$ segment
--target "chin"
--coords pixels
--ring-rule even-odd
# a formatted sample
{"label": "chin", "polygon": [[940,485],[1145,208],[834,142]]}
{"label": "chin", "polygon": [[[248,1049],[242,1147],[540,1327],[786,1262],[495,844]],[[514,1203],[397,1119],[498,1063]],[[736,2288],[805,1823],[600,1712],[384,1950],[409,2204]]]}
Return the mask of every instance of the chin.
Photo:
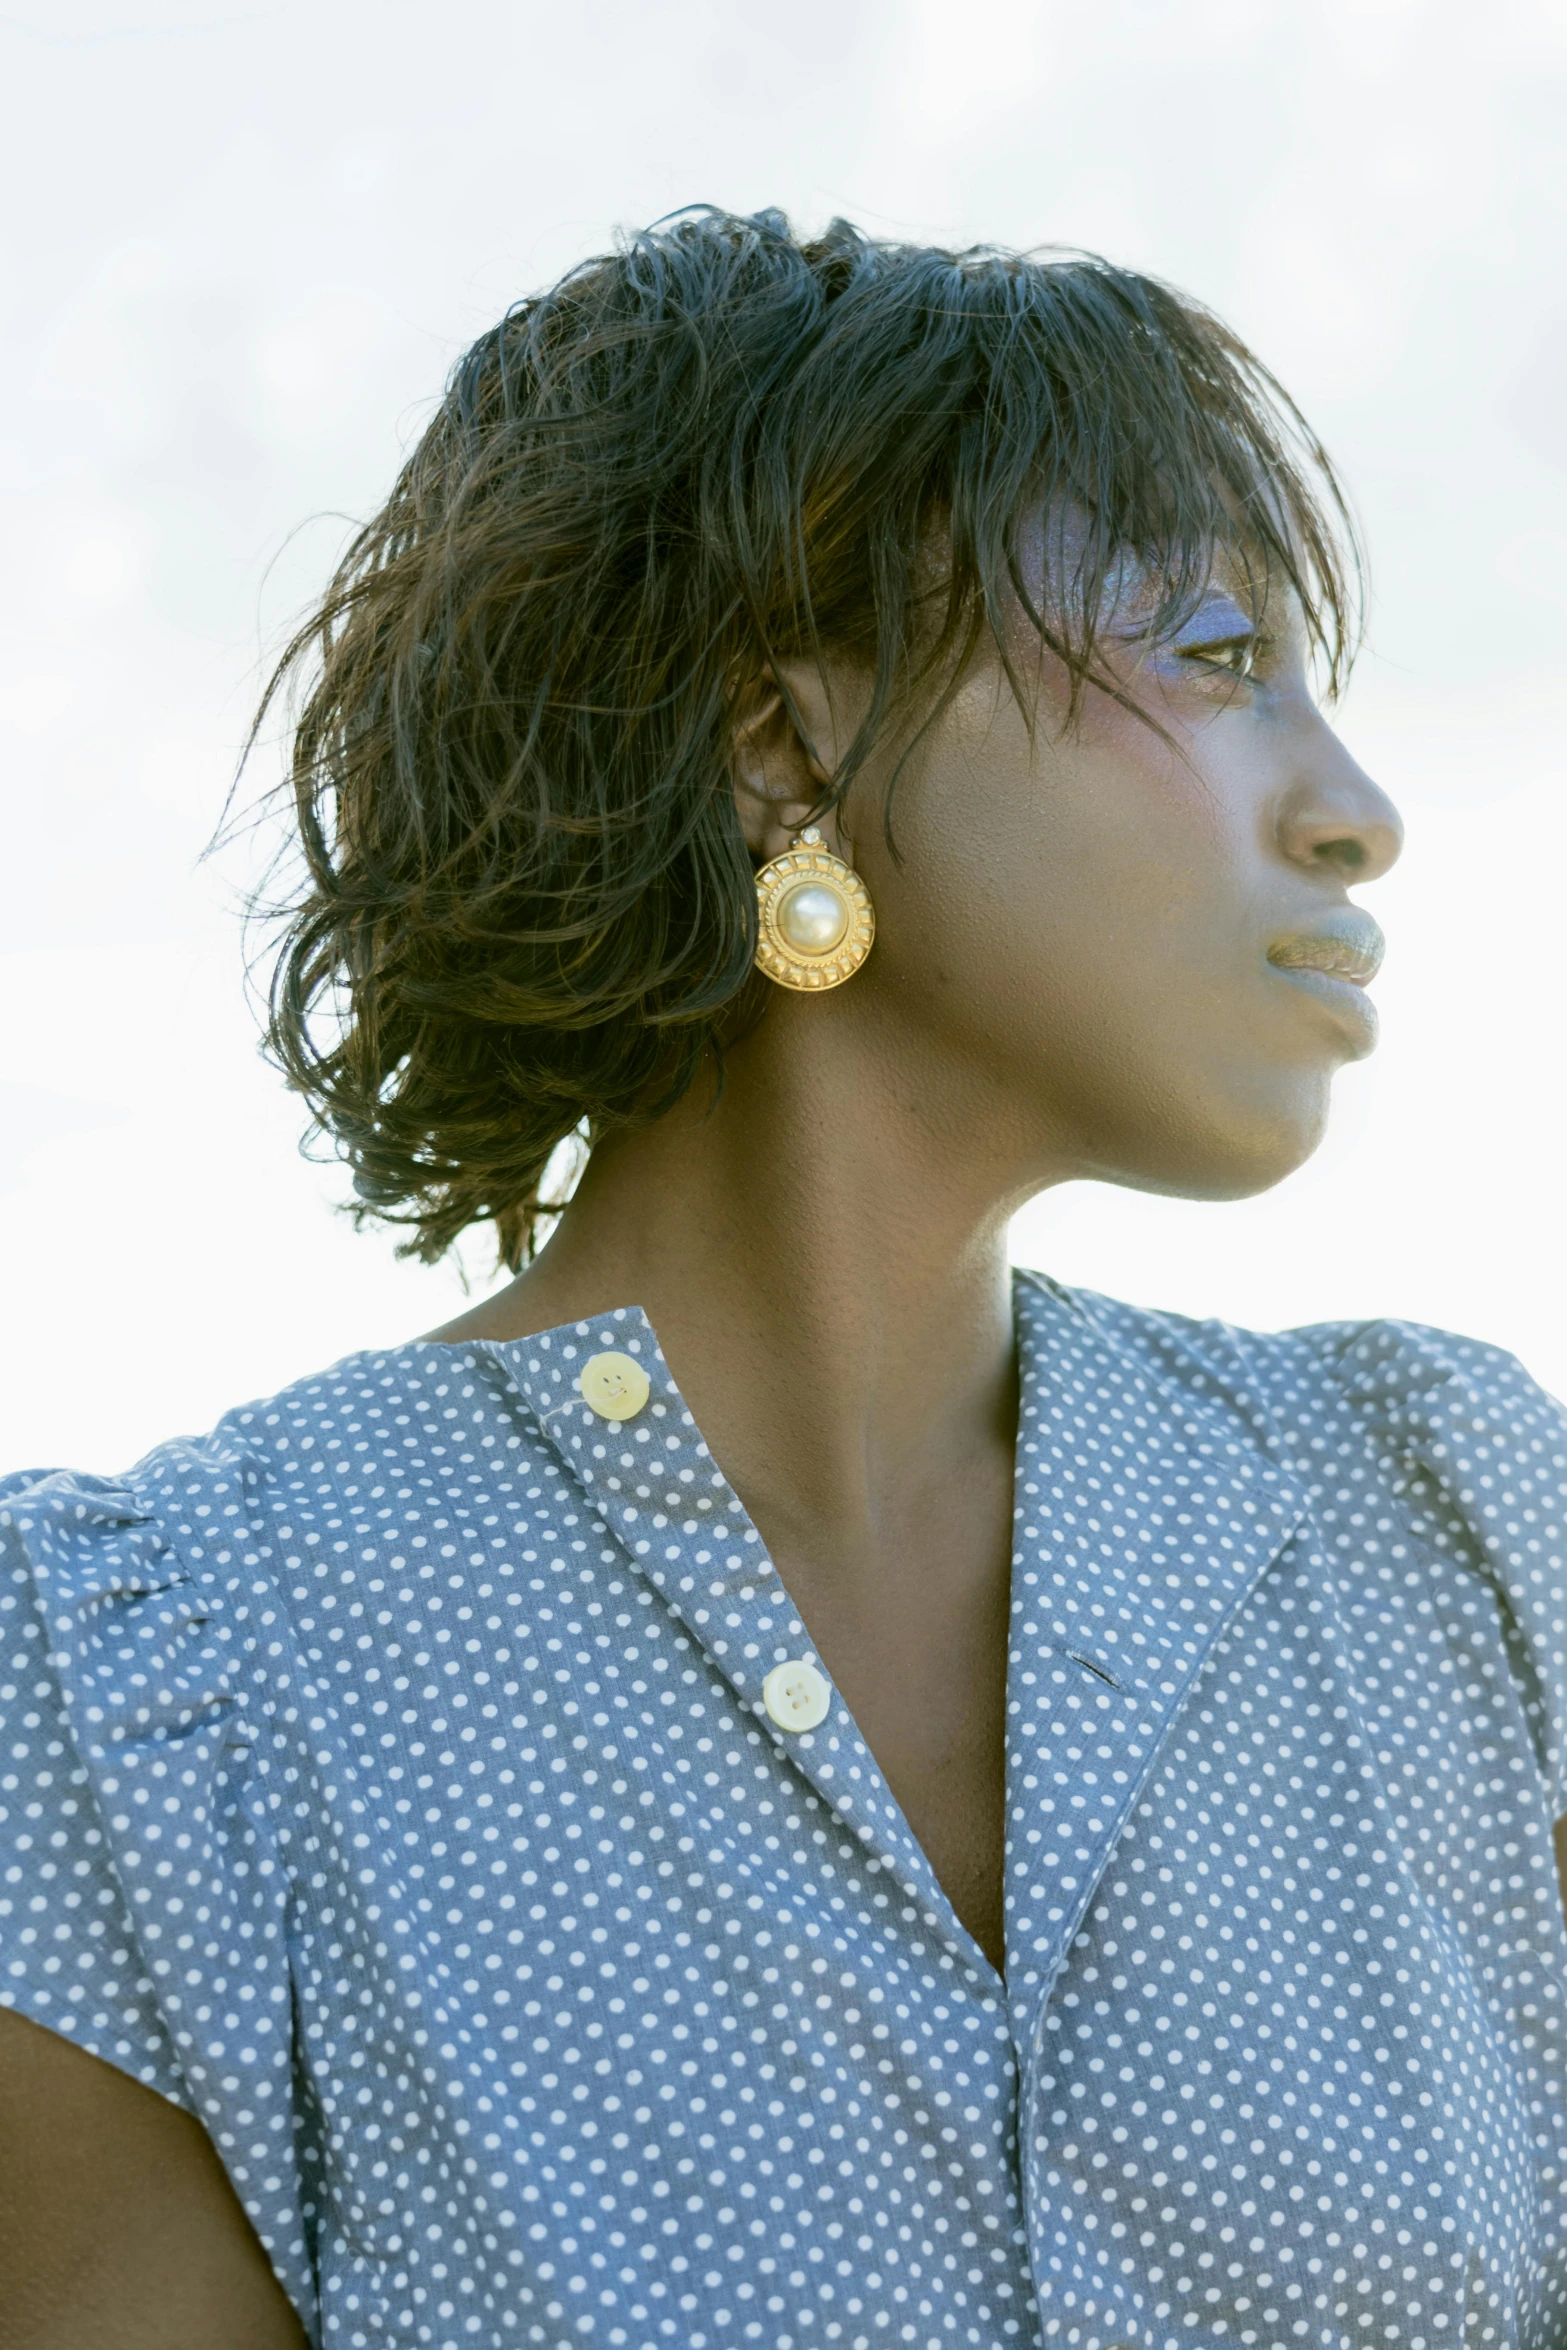
{"label": "chin", "polygon": [[1218,1202],[1245,1199],[1269,1191],[1298,1170],[1315,1153],[1327,1130],[1329,1107],[1328,1080],[1302,1098],[1295,1096],[1287,1104],[1271,1103],[1260,1115],[1255,1104],[1215,1117],[1211,1101],[1205,1105],[1210,1114],[1197,1126],[1188,1116],[1166,1128],[1150,1148],[1130,1154],[1133,1164],[1095,1171],[1099,1179],[1160,1195]]}

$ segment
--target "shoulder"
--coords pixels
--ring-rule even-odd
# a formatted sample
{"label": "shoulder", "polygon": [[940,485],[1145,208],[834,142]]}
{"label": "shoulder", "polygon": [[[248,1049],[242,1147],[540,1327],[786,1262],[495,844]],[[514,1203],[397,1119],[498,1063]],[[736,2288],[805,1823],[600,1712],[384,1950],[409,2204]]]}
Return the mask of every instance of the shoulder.
{"label": "shoulder", "polygon": [[234,1408],[206,1436],[172,1439],[114,1478],[68,1469],[0,1474],[0,1559],[11,1569],[7,1583],[31,1582],[47,1617],[60,1627],[104,1607],[194,1585],[205,1603],[243,1621],[246,1595],[263,1593],[276,1562],[296,1565],[303,1553],[327,1554],[369,1514],[437,1515],[461,1485],[495,1477],[498,1456],[515,1471],[531,1462],[538,1426],[493,1346],[422,1342],[355,1354],[272,1395]]}
{"label": "shoulder", "polygon": [[1327,1322],[1268,1332],[1135,1306],[1093,1292],[1066,1288],[1041,1274],[1022,1271],[1019,1281],[1054,1296],[1096,1328],[1106,1341],[1186,1388],[1218,1396],[1283,1430],[1295,1423],[1318,1429],[1326,1412],[1344,1429],[1351,1422],[1389,1443],[1521,1448],[1567,1472],[1567,1413],[1508,1351],[1462,1334],[1399,1319]]}
{"label": "shoulder", "polygon": [[[1335,1558],[1365,1561],[1381,1548],[1438,1582],[1455,1568],[1480,1574],[1499,1593],[1505,1614],[1531,1649],[1536,1679],[1553,1709],[1552,1753],[1567,1754],[1567,1414],[1510,1353],[1460,1334],[1399,1320],[1327,1323],[1270,1333],[1142,1309],[1024,1275],[1117,1350],[1210,1432],[1219,1417],[1231,1442],[1247,1438],[1284,1473]],[[1557,1792],[1567,1809],[1567,1777]]]}

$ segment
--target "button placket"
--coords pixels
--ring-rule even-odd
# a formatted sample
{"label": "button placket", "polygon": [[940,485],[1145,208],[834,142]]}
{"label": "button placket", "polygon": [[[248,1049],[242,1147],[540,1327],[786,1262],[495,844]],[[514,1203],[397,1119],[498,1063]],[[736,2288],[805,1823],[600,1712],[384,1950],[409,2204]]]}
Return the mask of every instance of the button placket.
{"label": "button placket", "polygon": [[[585,1490],[606,1527],[727,1679],[758,1728],[792,1759],[836,1818],[896,1880],[927,1929],[942,1936],[967,1965],[989,1966],[962,1927],[847,1708],[837,1694],[755,1529],[714,1461],[674,1384],[651,1325],[639,1308],[627,1307],[526,1339],[492,1343],[563,1461]],[[616,1425],[592,1411],[579,1386],[589,1360],[610,1353],[626,1356],[649,1376],[648,1402]],[[768,1705],[764,1685],[780,1666],[819,1681],[828,1701],[821,1719],[785,1727]]]}

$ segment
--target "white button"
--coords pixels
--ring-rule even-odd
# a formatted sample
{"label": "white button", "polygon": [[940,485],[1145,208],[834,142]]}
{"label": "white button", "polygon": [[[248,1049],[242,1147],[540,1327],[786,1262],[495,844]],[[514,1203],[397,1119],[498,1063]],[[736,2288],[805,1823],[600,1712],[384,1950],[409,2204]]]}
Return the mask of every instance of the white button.
{"label": "white button", "polygon": [[623,1353],[608,1351],[593,1355],[584,1365],[578,1380],[579,1391],[592,1410],[601,1417],[614,1422],[626,1421],[637,1415],[648,1401],[650,1383],[646,1371],[635,1359]]}
{"label": "white button", "polygon": [[779,1664],[764,1679],[762,1695],[769,1715],[780,1727],[797,1732],[813,1729],[825,1719],[830,1707],[830,1687],[821,1673],[808,1661]]}

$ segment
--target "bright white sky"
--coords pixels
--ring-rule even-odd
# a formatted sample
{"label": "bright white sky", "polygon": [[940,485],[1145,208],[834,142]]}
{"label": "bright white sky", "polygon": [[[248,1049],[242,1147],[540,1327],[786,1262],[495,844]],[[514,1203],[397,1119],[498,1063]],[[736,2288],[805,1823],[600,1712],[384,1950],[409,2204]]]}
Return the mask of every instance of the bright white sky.
{"label": "bright white sky", "polygon": [[222,805],[262,654],[328,569],[347,519],[374,505],[457,351],[503,307],[629,225],[698,199],[934,239],[1077,242],[1171,277],[1227,314],[1294,390],[1348,472],[1373,548],[1372,648],[1343,715],[1350,743],[1406,808],[1406,863],[1369,898],[1390,936],[1381,1055],[1341,1080],[1338,1130],[1314,1166],[1265,1200],[1218,1209],[1074,1186],[1021,1219],[1019,1256],[1137,1300],[1259,1324],[1397,1312],[1499,1339],[1567,1391],[1562,1230],[1564,793],[1559,650],[1567,609],[1565,0],[900,0],[798,0],[785,11],[722,0],[293,0],[14,0],[0,25],[9,359],[0,388],[6,529],[0,657],[4,926],[0,934],[0,1464],[66,1461],[104,1469],[353,1348],[409,1337],[456,1310],[456,1273],[409,1268],[333,1212],[343,1179],[296,1156],[297,1110],[255,1056],[231,904],[241,867],[196,863]]}

